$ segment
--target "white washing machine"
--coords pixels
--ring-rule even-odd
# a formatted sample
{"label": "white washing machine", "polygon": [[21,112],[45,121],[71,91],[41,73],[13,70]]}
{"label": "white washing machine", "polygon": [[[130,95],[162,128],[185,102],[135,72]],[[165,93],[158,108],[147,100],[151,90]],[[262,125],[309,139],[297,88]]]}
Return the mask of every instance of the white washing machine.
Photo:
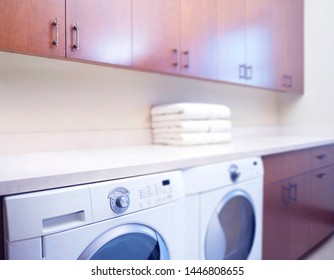
{"label": "white washing machine", "polygon": [[[258,259],[262,259],[262,220],[263,198],[263,165],[260,158],[250,158],[248,159],[196,167],[184,170],[184,176],[186,192],[186,211],[187,227],[186,229],[188,238],[186,247],[188,259],[208,259],[217,260],[224,259],[229,260]],[[194,232],[198,234],[191,234]]]}
{"label": "white washing machine", "polygon": [[98,259],[117,260],[184,259],[184,186],[182,172],[176,171],[157,174],[110,181],[79,186],[10,196],[4,198],[5,232],[5,254],[7,259]]}

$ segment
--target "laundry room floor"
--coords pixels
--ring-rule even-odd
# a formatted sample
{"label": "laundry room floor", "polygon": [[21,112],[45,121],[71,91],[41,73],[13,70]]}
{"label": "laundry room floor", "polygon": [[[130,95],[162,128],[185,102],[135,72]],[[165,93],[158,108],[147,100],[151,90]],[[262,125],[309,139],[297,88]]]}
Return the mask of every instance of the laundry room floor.
{"label": "laundry room floor", "polygon": [[303,260],[334,260],[334,234],[331,235],[331,236],[319,245],[313,250],[301,258]]}

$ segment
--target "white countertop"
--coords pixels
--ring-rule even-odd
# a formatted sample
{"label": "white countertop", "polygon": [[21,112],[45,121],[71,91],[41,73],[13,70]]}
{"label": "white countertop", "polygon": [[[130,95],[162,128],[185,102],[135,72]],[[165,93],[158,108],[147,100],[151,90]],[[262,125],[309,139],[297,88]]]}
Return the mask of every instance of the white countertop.
{"label": "white countertop", "polygon": [[271,135],[273,136],[247,137],[233,140],[230,144],[182,147],[151,145],[129,146],[122,146],[100,149],[74,150],[33,153],[0,155],[0,196],[18,193],[69,186],[153,173],[179,169],[195,166],[256,156],[261,156],[324,145],[334,144],[334,136],[307,136],[285,135]]}

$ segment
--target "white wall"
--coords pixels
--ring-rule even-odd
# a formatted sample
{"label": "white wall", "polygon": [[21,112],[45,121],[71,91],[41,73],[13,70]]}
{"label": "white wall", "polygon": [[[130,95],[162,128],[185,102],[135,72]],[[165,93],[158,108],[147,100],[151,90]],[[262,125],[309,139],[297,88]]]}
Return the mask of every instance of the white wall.
{"label": "white wall", "polygon": [[152,105],[172,102],[189,101],[222,103],[231,107],[233,115],[233,122],[235,126],[270,126],[278,124],[277,100],[277,94],[269,91],[205,81],[141,72],[87,64],[0,52],[0,134],[15,133],[44,132],[139,129],[146,129],[150,128],[149,115],[149,110]]}
{"label": "white wall", "polygon": [[288,94],[282,94],[279,99],[280,119],[280,123],[283,125],[299,127],[327,127],[334,128],[334,32],[332,31],[334,24],[334,0],[305,0],[305,92],[303,96],[299,96]]}

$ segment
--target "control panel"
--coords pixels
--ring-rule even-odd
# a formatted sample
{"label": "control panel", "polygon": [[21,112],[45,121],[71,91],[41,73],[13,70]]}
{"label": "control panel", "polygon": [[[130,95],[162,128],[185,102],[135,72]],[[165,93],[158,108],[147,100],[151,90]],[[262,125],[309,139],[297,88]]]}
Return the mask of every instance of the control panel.
{"label": "control panel", "polygon": [[250,158],[207,165],[190,168],[184,171],[185,189],[186,195],[200,193],[219,188],[259,178],[263,178],[264,172],[262,160],[258,157]]}
{"label": "control panel", "polygon": [[90,190],[94,222],[95,221],[106,219],[136,212],[172,202],[177,200],[184,196],[184,184],[182,175],[180,171],[175,171],[173,172],[168,172],[123,179],[89,185]]}

